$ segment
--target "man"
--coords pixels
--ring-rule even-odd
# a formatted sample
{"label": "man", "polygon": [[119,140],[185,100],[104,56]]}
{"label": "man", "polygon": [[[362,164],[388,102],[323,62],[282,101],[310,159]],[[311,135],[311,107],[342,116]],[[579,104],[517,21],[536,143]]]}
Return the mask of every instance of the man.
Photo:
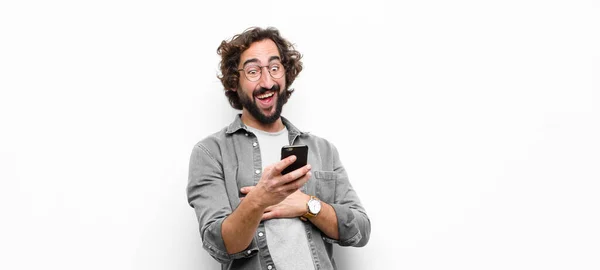
{"label": "man", "polygon": [[[210,255],[222,264],[222,269],[336,269],[331,244],[336,243],[342,246],[364,246],[368,241],[370,233],[370,221],[356,193],[350,184],[335,147],[326,140],[299,130],[281,115],[282,109],[293,91],[290,86],[302,69],[301,56],[288,41],[282,38],[275,28],[251,28],[227,41],[223,41],[217,51],[221,57],[220,78],[231,106],[242,111],[229,126],[197,143],[191,155],[187,194],[189,203],[195,210],[198,219],[203,245]],[[307,145],[309,150],[307,165],[284,175],[280,173],[296,160],[294,155],[279,161],[282,145]]]}

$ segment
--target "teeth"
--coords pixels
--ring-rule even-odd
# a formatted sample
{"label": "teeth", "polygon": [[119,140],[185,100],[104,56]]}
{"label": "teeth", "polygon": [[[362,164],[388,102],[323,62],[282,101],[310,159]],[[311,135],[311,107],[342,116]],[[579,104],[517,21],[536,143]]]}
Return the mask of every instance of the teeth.
{"label": "teeth", "polygon": [[257,98],[262,99],[267,98],[273,96],[274,93],[272,92],[268,92],[270,93],[267,93],[257,96]]}

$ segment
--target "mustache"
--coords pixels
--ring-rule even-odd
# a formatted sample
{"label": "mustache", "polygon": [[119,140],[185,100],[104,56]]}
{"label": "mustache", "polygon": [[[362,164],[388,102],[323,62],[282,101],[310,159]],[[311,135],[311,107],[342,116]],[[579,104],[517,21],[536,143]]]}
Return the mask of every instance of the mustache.
{"label": "mustache", "polygon": [[267,92],[268,91],[274,91],[278,93],[279,93],[280,88],[278,84],[274,84],[270,89],[268,89],[261,87],[253,92],[254,96],[261,95]]}

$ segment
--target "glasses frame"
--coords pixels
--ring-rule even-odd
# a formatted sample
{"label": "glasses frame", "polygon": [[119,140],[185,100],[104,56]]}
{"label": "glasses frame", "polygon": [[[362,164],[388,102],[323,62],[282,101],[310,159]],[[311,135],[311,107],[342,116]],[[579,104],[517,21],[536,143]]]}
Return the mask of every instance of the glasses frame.
{"label": "glasses frame", "polygon": [[[247,75],[244,68],[236,70],[239,72],[240,71],[244,71],[242,72],[247,80],[251,82],[255,82],[259,81],[262,77],[263,72],[263,68],[265,68],[266,67],[270,76],[274,79],[279,79],[285,76],[285,68],[283,64],[284,63],[278,62],[280,63],[273,63],[266,66],[255,65],[259,68],[260,76],[259,76],[254,80],[250,79]],[[281,76],[280,77],[276,77],[271,74],[271,69],[270,71],[269,67],[274,64],[280,64],[280,67],[283,71]]]}

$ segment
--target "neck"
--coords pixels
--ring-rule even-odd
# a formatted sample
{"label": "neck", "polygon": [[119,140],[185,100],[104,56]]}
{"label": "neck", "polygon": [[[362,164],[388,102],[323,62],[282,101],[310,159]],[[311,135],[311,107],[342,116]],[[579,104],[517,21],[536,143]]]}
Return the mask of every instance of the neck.
{"label": "neck", "polygon": [[261,130],[267,132],[276,132],[281,131],[284,127],[283,123],[280,116],[275,122],[274,122],[270,124],[265,124],[261,122],[256,119],[244,108],[242,111],[242,114],[241,119],[244,124],[253,128]]}

